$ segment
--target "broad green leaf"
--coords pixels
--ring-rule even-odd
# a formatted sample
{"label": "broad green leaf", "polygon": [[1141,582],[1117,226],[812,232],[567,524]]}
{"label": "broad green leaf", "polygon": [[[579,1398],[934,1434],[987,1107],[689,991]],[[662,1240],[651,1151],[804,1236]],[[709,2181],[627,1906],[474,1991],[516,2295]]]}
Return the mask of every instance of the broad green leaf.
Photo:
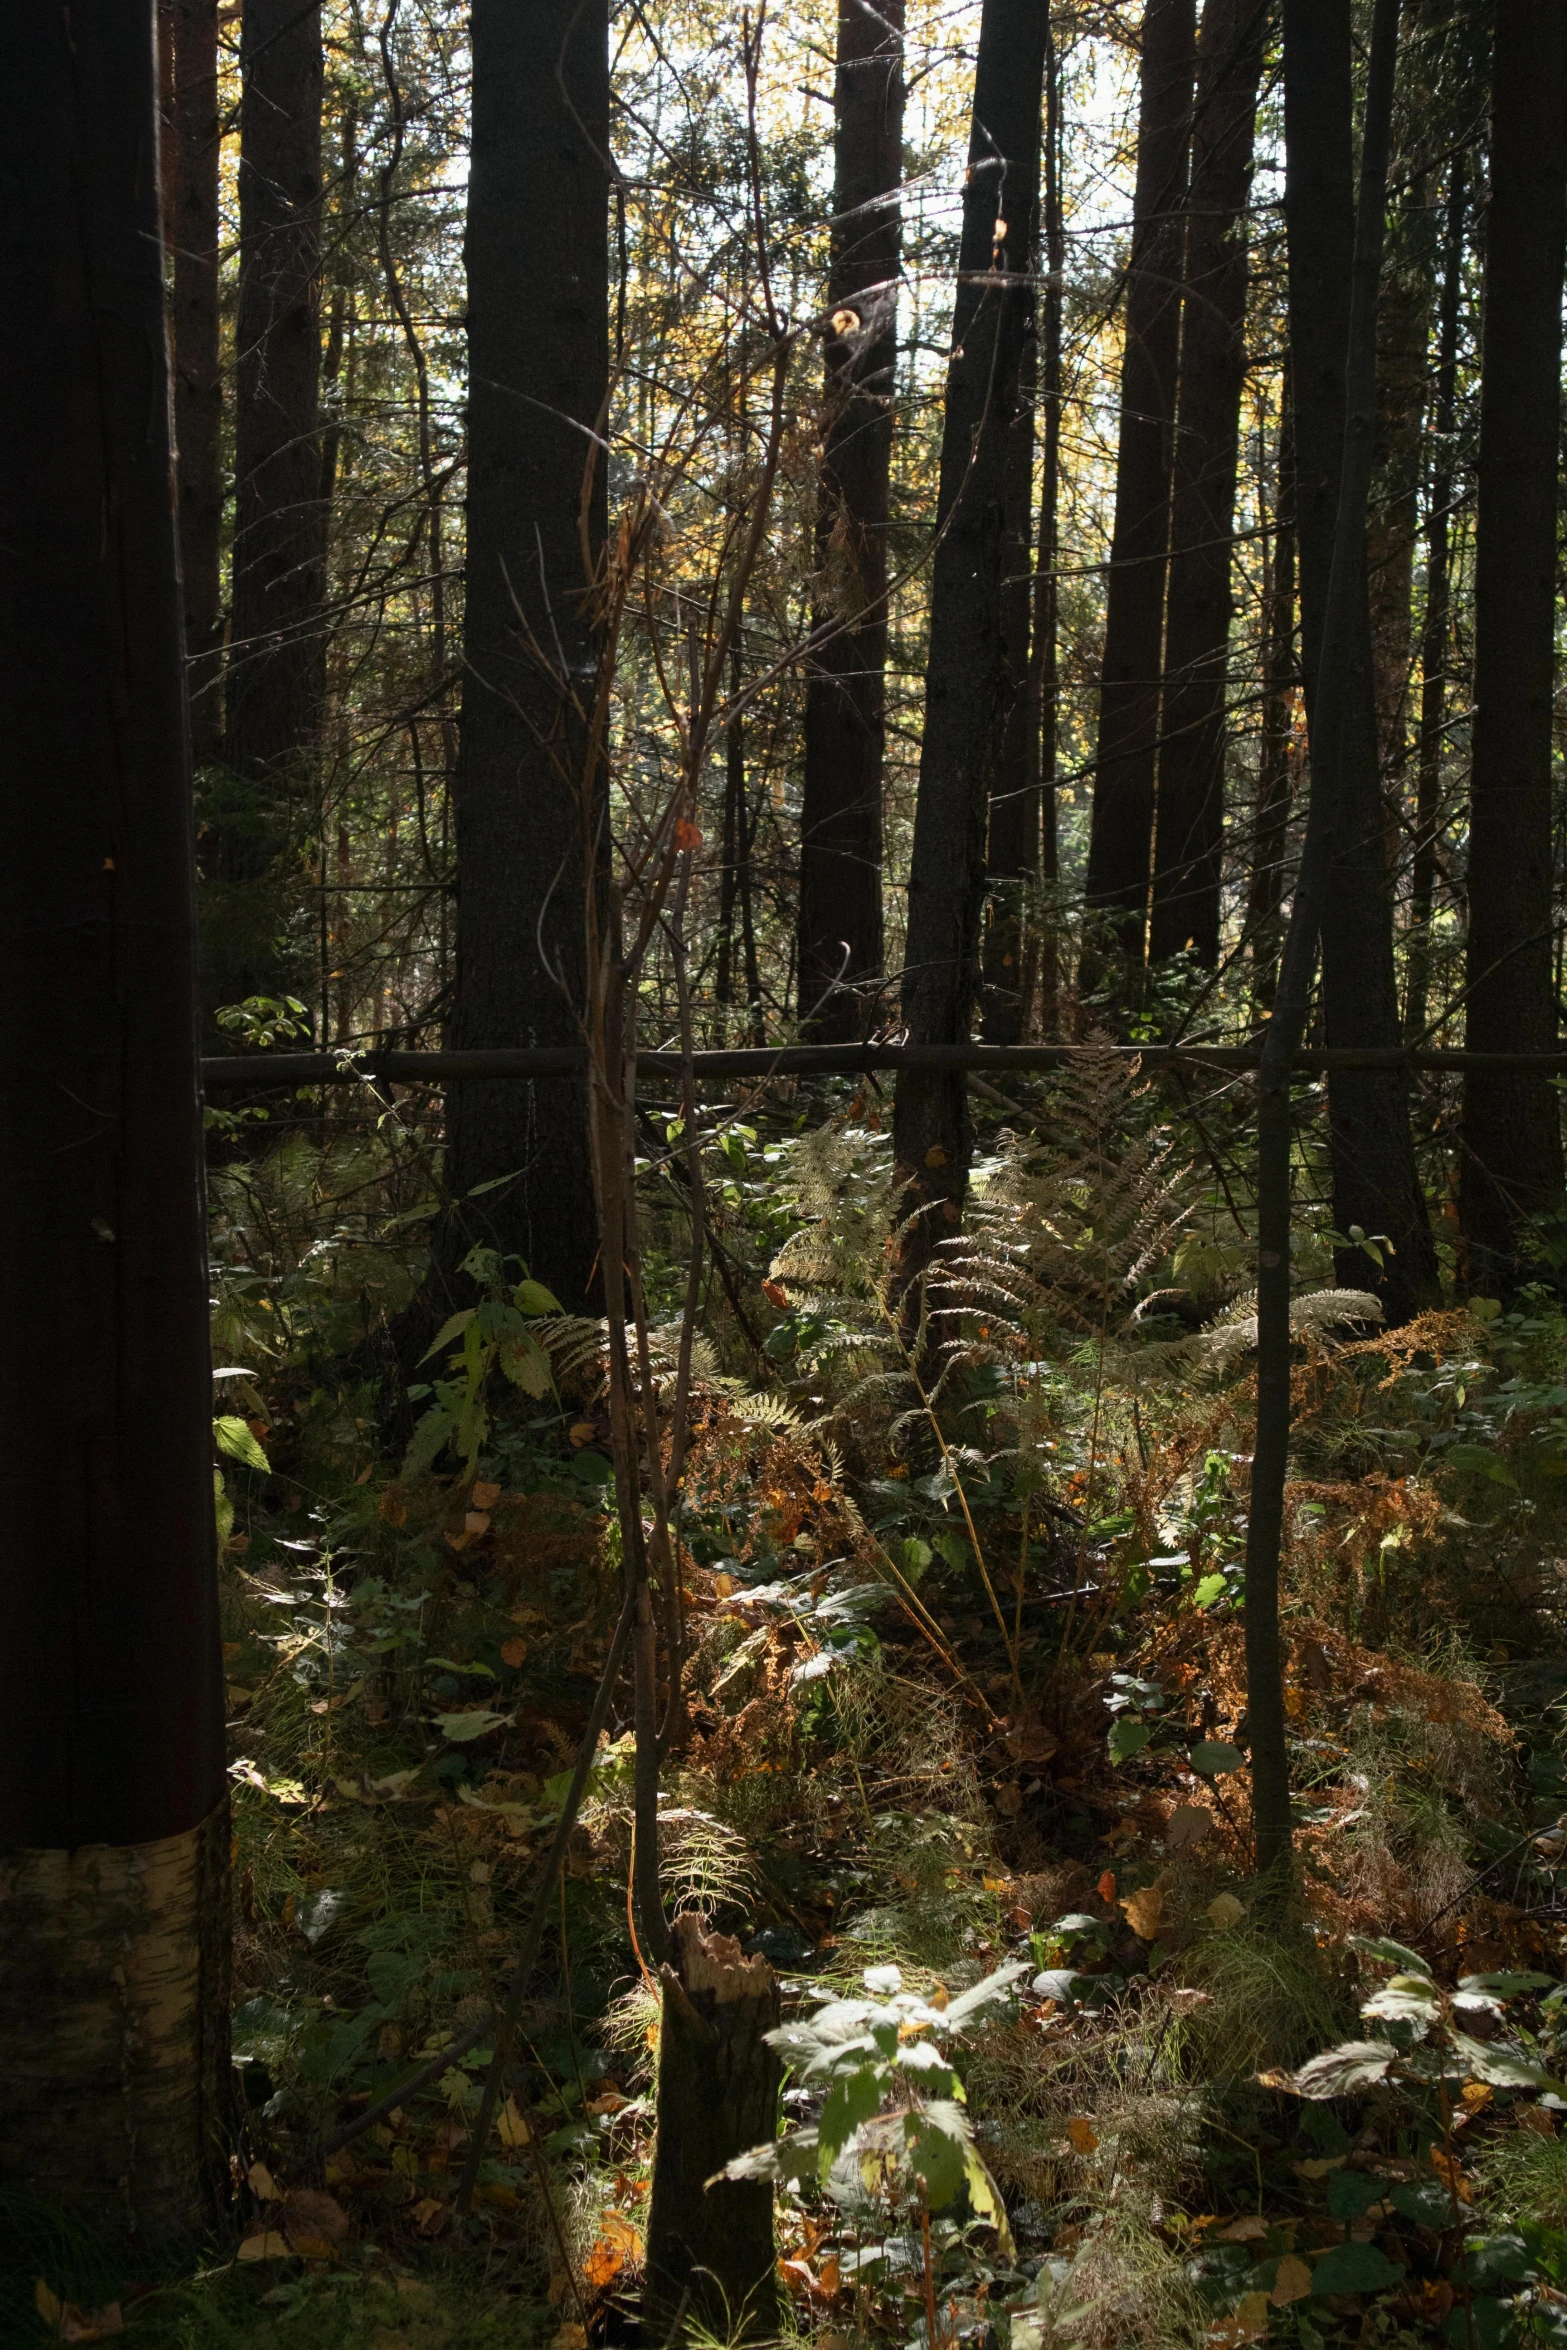
{"label": "broad green leaf", "polygon": [[543,1284],[531,1278],[524,1278],[512,1292],[513,1302],[520,1312],[530,1316],[560,1315],[564,1310],[555,1295]]}
{"label": "broad green leaf", "polygon": [[215,1523],[219,1544],[224,1546],[229,1540],[233,1531],[235,1513],[233,1501],[228,1497],[225,1484],[221,1471],[214,1468],[213,1475]]}
{"label": "broad green leaf", "polygon": [[1484,2287],[1524,2283],[1539,2274],[1539,2266],[1523,2236],[1509,2232],[1482,2239],[1466,2238],[1465,2272],[1470,2283]]}
{"label": "broad green leaf", "polygon": [[882,2067],[867,2065],[837,2074],[825,2099],[818,2127],[818,2176],[823,2185],[839,2153],[852,2139],[858,2126],[878,2111],[882,2097],[885,2077]]}
{"label": "broad green leaf", "polygon": [[1340,2044],[1311,2060],[1295,2074],[1289,2085],[1302,2097],[1315,2102],[1353,2094],[1383,2079],[1400,2052],[1387,2041],[1359,2041]]}
{"label": "broad green leaf", "polygon": [[956,2198],[966,2182],[970,2138],[966,2117],[959,2106],[949,2101],[936,2101],[905,2118],[910,2167],[923,2182],[926,2199],[932,2211],[941,2211]]}
{"label": "broad green leaf", "polygon": [[1417,2038],[1424,2039],[1436,2017],[1439,1995],[1436,1986],[1428,1976],[1403,1974],[1394,1976],[1360,2008],[1361,2017],[1370,2020],[1404,2022],[1411,2026]]}
{"label": "broad green leaf", "polygon": [[548,1355],[534,1340],[526,1336],[503,1345],[500,1356],[501,1367],[508,1380],[537,1401],[550,1393],[553,1385],[552,1369]]}
{"label": "broad green leaf", "polygon": [[1452,2310],[1444,2323],[1443,2338],[1457,2350],[1503,2350],[1503,2345],[1512,2343],[1517,2337],[1507,2305],[1493,2295],[1473,2295]]}
{"label": "broad green leaf", "polygon": [[509,1724],[513,1718],[509,1713],[498,1713],[476,1708],[472,1711],[439,1714],[434,1718],[444,1738],[455,1743],[467,1743]]}
{"label": "broad green leaf", "polygon": [[1108,1737],[1108,1754],[1111,1765],[1118,1765],[1131,1758],[1148,1746],[1152,1735],[1150,1726],[1130,1715],[1124,1715],[1112,1724]]}
{"label": "broad green leaf", "polygon": [[1539,2088],[1550,2085],[1544,2067],[1530,2060],[1517,2048],[1498,2043],[1481,2042],[1455,2029],[1452,2034],[1452,2049],[1457,2068],[1467,2077],[1504,2088]]}
{"label": "broad green leaf", "polygon": [[467,1307],[459,1310],[448,1318],[420,1360],[421,1364],[429,1360],[466,1329],[473,1320],[478,1309],[474,1307]]}
{"label": "broad green leaf", "polygon": [[1402,2216],[1424,2227],[1442,2230],[1451,2224],[1453,2204],[1451,2191],[1439,2181],[1432,2179],[1394,2185],[1387,2192],[1387,2199]]}
{"label": "broad green leaf", "polygon": [[989,2006],[1004,2004],[1012,1998],[1016,1984],[1030,1970],[1027,1962],[1009,1962],[966,1990],[950,2003],[944,2014],[945,2025],[950,2028],[963,2024]]}
{"label": "broad green leaf", "polygon": [[424,1413],[416,1425],[402,1465],[402,1475],[409,1476],[420,1474],[431,1466],[450,1436],[454,1424],[451,1414],[438,1403]]}
{"label": "broad green leaf", "polygon": [[1460,1990],[1494,1994],[1498,1999],[1506,2000],[1532,1990],[1548,1990],[1556,1987],[1556,1979],[1539,1972],[1526,1970],[1460,1977]]}
{"label": "broad green leaf", "polygon": [[238,1416],[224,1415],[213,1419],[214,1438],[220,1451],[253,1469],[268,1473],[270,1466],[266,1453],[245,1420]]}
{"label": "broad green leaf", "polygon": [[1239,1748],[1227,1741],[1205,1740],[1193,1747],[1190,1753],[1191,1767],[1201,1775],[1214,1776],[1236,1772],[1244,1766],[1245,1756]]}
{"label": "broad green leaf", "polygon": [[1347,2243],[1333,2247],[1317,2261],[1312,2276],[1312,2293],[1320,2298],[1340,2293],[1379,2292],[1400,2281],[1406,2272],[1395,2265],[1377,2246],[1367,2243]]}
{"label": "broad green leaf", "polygon": [[1328,2209],[1334,2218],[1348,2223],[1358,2219],[1387,2193],[1387,2183],[1365,2172],[1344,2168],[1331,2174],[1327,2183]]}
{"label": "broad green leaf", "polygon": [[1348,1938],[1348,1946],[1361,1955],[1376,1958],[1394,1966],[1401,1973],[1406,1972],[1429,1976],[1431,1972],[1429,1965],[1419,1954],[1388,1937],[1369,1937],[1353,1935]]}
{"label": "broad green leaf", "polygon": [[1201,1610],[1208,1610],[1224,1598],[1228,1589],[1227,1578],[1221,1573],[1215,1572],[1204,1576],[1196,1583],[1191,1595],[1194,1606]]}

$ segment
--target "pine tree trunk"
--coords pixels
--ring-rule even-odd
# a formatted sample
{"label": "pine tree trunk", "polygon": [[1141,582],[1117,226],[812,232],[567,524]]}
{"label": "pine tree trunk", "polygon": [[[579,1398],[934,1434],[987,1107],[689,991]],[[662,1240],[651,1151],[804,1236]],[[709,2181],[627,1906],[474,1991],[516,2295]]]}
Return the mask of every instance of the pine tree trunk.
{"label": "pine tree trunk", "polygon": [[[1006,708],[989,802],[986,857],[987,889],[982,950],[984,1040],[993,1043],[1017,1043],[1022,1037],[1027,1004],[1026,909],[1040,873],[1040,812],[1037,752],[1028,738],[1039,717],[1029,689],[1030,638],[1033,600],[1032,559],[1033,416],[1037,370],[1035,337],[1025,340],[1019,396],[1008,455],[1007,532],[1002,549],[1001,621],[1005,669],[1002,692]],[[1030,232],[1031,267],[1037,269],[1038,229]]]}
{"label": "pine tree trunk", "polygon": [[1293,511],[1294,458],[1290,390],[1285,370],[1275,465],[1272,531],[1264,550],[1264,689],[1257,801],[1248,905],[1254,1007],[1265,1012],[1273,1003],[1282,934],[1283,885],[1294,769],[1297,763],[1294,718],[1299,677],[1296,653],[1296,574]]}
{"label": "pine tree trunk", "polygon": [[0,2175],[147,2245],[205,2232],[226,2161],[228,1827],[213,1518],[210,1369],[196,1038],[191,794],[158,205],[153,9],[110,0],[10,10],[0,22],[0,93],[10,174],[8,234],[0,248],[0,431],[11,457],[0,480],[0,814],[0,986],[12,1037],[0,1078],[0,1237],[6,1342],[0,1358]]}
{"label": "pine tree trunk", "polygon": [[325,522],[321,504],[319,286],[321,260],[323,64],[319,5],[290,0],[244,0],[239,176],[240,280],[236,330],[235,511],[224,779],[209,778],[205,798],[203,925],[204,992],[208,1010],[253,994],[279,995],[295,980],[276,943],[286,910],[284,861],[291,842],[316,817],[316,763],[325,686],[323,617]]}
{"label": "pine tree trunk", "polygon": [[777,2323],[772,2185],[765,2180],[708,2184],[732,2159],[777,2137],[781,2066],[764,2036],[779,2024],[778,1986],[765,1957],[744,1958],[734,1939],[704,1932],[701,1921],[689,1911],[675,1918],[671,1931],[672,1961],[664,1963],[657,2099],[658,2120],[647,2241],[647,2308],[659,2343],[688,2323],[704,2327],[723,2341],[772,2334]]}
{"label": "pine tree trunk", "polygon": [[1096,769],[1087,877],[1088,904],[1111,917],[1123,952],[1138,967],[1144,956],[1152,855],[1180,320],[1180,282],[1193,95],[1195,0],[1148,0],[1143,21],[1139,119],[1132,247],[1127,274],[1114,520],[1107,594]]}
{"label": "pine tree trunk", "polygon": [[[1353,242],[1351,0],[1285,0],[1284,25],[1289,322],[1302,641],[1308,727],[1314,730],[1345,427],[1345,368]],[[1401,1041],[1393,956],[1391,886],[1386,862],[1364,548],[1356,549],[1358,573],[1348,655],[1342,785],[1345,794],[1322,930],[1322,1002],[1328,1046],[1397,1048]],[[1414,1156],[1406,1077],[1402,1071],[1335,1071],[1329,1086],[1333,1221],[1340,1234],[1386,1235],[1394,1247],[1380,1265],[1349,1240],[1335,1255],[1339,1283],[1376,1292],[1390,1324],[1404,1320],[1437,1293],[1434,1249]]]}
{"label": "pine tree trunk", "polygon": [[[938,504],[940,531],[932,578],[925,712],[909,884],[903,1011],[910,1042],[959,1042],[967,1037],[976,996],[988,801],[1011,691],[1003,613],[1002,572],[1017,471],[1008,461],[1033,304],[1027,235],[1037,197],[1046,11],[1036,0],[983,0],[952,344],[947,377]],[[901,1274],[911,1279],[961,1214],[971,1144],[963,1076],[904,1068],[898,1073],[893,1155],[911,1207],[927,1210],[905,1243]]]}
{"label": "pine tree trunk", "polygon": [[808,677],[805,714],[798,939],[798,999],[804,1031],[827,1042],[860,1037],[870,1010],[863,992],[882,972],[882,781],[885,723],[887,530],[901,233],[903,0],[838,0],[834,212],[828,303],[835,323],[827,344],[826,433],[818,493],[815,631],[822,639]]}
{"label": "pine tree trunk", "polygon": [[166,245],[172,256],[172,344],[179,525],[193,758],[204,765],[220,757],[223,737],[221,676],[222,624],[220,565],[223,492],[221,447],[222,399],[220,370],[219,203],[220,128],[217,75],[217,0],[161,0],[168,27],[169,78],[164,103]]}
{"label": "pine tree trunk", "polygon": [[1431,963],[1431,926],[1434,912],[1447,677],[1451,656],[1450,527],[1456,472],[1455,445],[1458,335],[1466,218],[1466,159],[1460,152],[1451,165],[1445,231],[1437,365],[1433,396],[1432,435],[1434,454],[1429,478],[1425,607],[1421,635],[1421,686],[1413,864],[1407,962],[1408,983],[1406,1030],[1412,1044],[1422,1041],[1427,1024]]}
{"label": "pine tree trunk", "polygon": [[1062,426],[1065,235],[1063,192],[1062,53],[1052,35],[1046,58],[1045,137],[1042,210],[1046,271],[1040,338],[1040,381],[1042,421],[1041,480],[1030,650],[1030,751],[1037,764],[1040,841],[1040,888],[1036,940],[1030,942],[1030,978],[1037,1005],[1036,1033],[1048,1040],[1059,1035],[1063,943],[1057,891],[1059,880],[1059,835],[1057,794],[1060,673],[1058,564]]}
{"label": "pine tree trunk", "polygon": [[1156,961],[1190,947],[1198,963],[1212,970],[1219,958],[1226,735],[1227,654],[1232,613],[1231,571],[1241,403],[1246,378],[1245,320],[1248,262],[1245,218],[1266,17],[1253,0],[1206,0],[1202,16],[1186,247],[1156,840],[1149,953]]}
{"label": "pine tree trunk", "polygon": [[[597,652],[585,592],[583,538],[594,561],[605,533],[605,470],[589,434],[600,427],[608,380],[608,56],[605,0],[478,1],[473,14],[473,141],[466,243],[470,372],[465,675],[456,801],[457,1002],[447,1041],[455,1048],[578,1044],[585,1005],[585,903],[603,780],[585,771]],[[458,1086],[448,1095],[448,1213],[437,1247],[447,1275],[476,1241],[521,1258],[571,1311],[590,1304],[597,1247],[585,1088],[557,1082]],[[475,1186],[513,1178],[475,1199]]]}
{"label": "pine tree trunk", "polygon": [[[1496,0],[1476,538],[1466,1046],[1473,1051],[1552,1050],[1558,1041],[1553,959],[1552,743],[1560,411],[1561,315],[1567,202],[1567,13],[1517,0]],[[1523,1220],[1561,1204],[1563,1169],[1557,1094],[1550,1082],[1513,1073],[1470,1071],[1464,1089],[1459,1205],[1467,1281],[1473,1290],[1506,1295],[1527,1273],[1521,1245]]]}

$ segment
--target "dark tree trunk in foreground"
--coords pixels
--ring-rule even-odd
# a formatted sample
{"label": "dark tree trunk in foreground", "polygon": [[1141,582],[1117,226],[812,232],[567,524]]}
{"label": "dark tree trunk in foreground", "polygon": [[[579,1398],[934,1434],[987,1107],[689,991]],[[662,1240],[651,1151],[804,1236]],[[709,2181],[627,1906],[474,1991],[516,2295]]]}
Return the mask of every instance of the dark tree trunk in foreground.
{"label": "dark tree trunk in foreground", "polygon": [[1434,913],[1446,691],[1452,639],[1450,572],[1451,516],[1456,477],[1455,443],[1458,333],[1464,256],[1466,201],[1466,159],[1460,152],[1451,166],[1445,231],[1437,364],[1432,405],[1433,460],[1430,468],[1425,608],[1421,636],[1421,687],[1410,925],[1407,955],[1408,989],[1406,1028],[1411,1044],[1422,1041],[1427,1023],[1431,960],[1431,926]]}
{"label": "dark tree trunk in foreground", "polygon": [[[457,1004],[447,1037],[453,1048],[579,1044],[585,1005],[585,887],[594,845],[585,838],[587,722],[595,690],[596,651],[585,591],[584,550],[597,563],[605,529],[605,472],[590,434],[601,426],[608,379],[608,62],[605,0],[478,1],[473,14],[473,142],[466,241],[470,372],[465,675],[457,788]],[[448,1096],[447,1218],[437,1255],[448,1273],[476,1241],[523,1259],[571,1311],[588,1304],[598,1243],[584,1090],[556,1082],[459,1086]],[[476,1198],[476,1186],[511,1179]]]}
{"label": "dark tree trunk in foreground", "polygon": [[[1037,196],[1046,10],[1035,0],[985,0],[981,19],[952,345],[947,377],[938,505],[941,532],[933,568],[925,713],[909,885],[903,1012],[911,1042],[957,1042],[967,1037],[977,989],[988,797],[1012,690],[1003,624],[1002,567],[1017,470],[1007,462],[1034,299],[1028,279],[1028,230]],[[893,1151],[909,1208],[928,1209],[904,1250],[904,1274],[910,1277],[960,1217],[971,1140],[962,1076],[905,1069],[898,1074]]]}
{"label": "dark tree trunk in foreground", "polygon": [[207,2223],[227,2070],[227,1813],[214,1545],[210,1380],[196,1053],[191,806],[159,239],[153,10],[106,0],[9,10],[0,29],[0,96],[10,185],[0,284],[7,330],[0,361],[0,785],[0,988],[9,1038],[0,1085],[0,1291],[5,1319],[0,1454],[0,2176],[145,2241],[195,2234]]}
{"label": "dark tree trunk in foreground", "polygon": [[[1031,884],[1037,882],[1040,853],[1039,762],[1028,737],[1038,714],[1028,686],[1033,602],[1033,494],[1034,408],[1037,386],[1037,344],[1031,332],[1024,343],[1018,398],[1007,459],[1006,530],[1001,552],[1001,621],[1005,669],[1002,690],[1005,712],[990,789],[986,850],[987,891],[982,948],[982,1030],[988,1043],[1020,1042],[1026,1009],[1025,908]],[[1037,219],[1028,226],[1029,268],[1038,269]]]}
{"label": "dark tree trunk in foreground", "polygon": [[[1551,1050],[1558,1040],[1553,961],[1551,780],[1564,232],[1567,220],[1567,12],[1496,0],[1475,567],[1475,685],[1469,849],[1466,1045],[1472,1050]],[[1467,1282],[1474,1291],[1507,1294],[1525,1274],[1519,1241],[1524,1218],[1560,1206],[1563,1173],[1558,1100],[1550,1082],[1517,1074],[1471,1071],[1465,1078],[1459,1206]]]}
{"label": "dark tree trunk in foreground", "polygon": [[1154,877],[1149,952],[1156,961],[1190,946],[1199,964],[1212,969],[1219,957],[1228,645],[1232,613],[1232,548],[1241,402],[1245,377],[1245,315],[1248,262],[1245,220],[1266,15],[1256,0],[1206,0],[1202,18],[1186,248]]}
{"label": "dark tree trunk in foreground", "polygon": [[203,919],[204,993],[209,1007],[281,990],[292,976],[277,939],[287,900],[283,861],[302,822],[315,816],[315,771],[324,686],[323,603],[325,519],[321,502],[319,289],[322,201],[321,121],[323,72],[319,6],[292,0],[244,0],[239,181],[241,255],[236,341],[235,512],[224,780],[207,784]]}
{"label": "dark tree trunk in foreground", "polygon": [[[1340,390],[1346,426],[1341,448],[1309,719],[1312,759],[1307,825],[1273,1004],[1259,1059],[1257,1160],[1257,1400],[1246,1548],[1245,1656],[1255,1865],[1278,1909],[1288,1891],[1292,1830],[1279,1600],[1292,1404],[1291,1265],[1293,1128],[1290,1061],[1304,1039],[1319,938],[1333,890],[1334,844],[1354,801],[1355,711],[1369,687],[1369,632],[1365,624],[1364,543],[1375,434],[1376,325],[1399,0],[1375,0],[1357,218],[1352,233]],[[1286,121],[1297,125],[1301,102],[1320,100],[1321,86],[1301,34],[1325,0],[1285,0]],[[1298,148],[1291,146],[1287,169],[1299,169]],[[1290,86],[1291,63],[1303,79]]]}
{"label": "dark tree trunk in foreground", "polygon": [[1286,372],[1278,434],[1271,536],[1264,549],[1264,687],[1257,803],[1247,915],[1252,961],[1252,991],[1255,1008],[1263,1012],[1272,1005],[1282,938],[1281,917],[1293,775],[1298,762],[1294,723],[1298,673],[1296,653],[1296,573],[1293,511],[1294,465],[1290,391]]}
{"label": "dark tree trunk in foreground", "polygon": [[164,104],[165,237],[173,262],[172,343],[179,526],[193,757],[204,765],[219,757],[222,746],[220,539],[222,516],[219,242],[219,120],[217,70],[217,0],[164,0],[169,72]]}
{"label": "dark tree trunk in foreground", "polygon": [[775,2334],[777,2319],[772,2183],[755,2179],[707,2185],[732,2159],[777,2137],[781,2063],[764,2038],[779,2022],[778,1985],[764,1956],[743,1957],[734,1938],[706,1934],[696,1914],[678,1915],[671,1929],[671,1960],[664,1963],[657,2097],[658,2122],[647,2239],[647,2304],[660,2342],[690,2322],[725,2340]]}
{"label": "dark tree trunk in foreground", "polygon": [[[1353,225],[1350,0],[1287,0],[1284,23],[1289,322],[1303,659],[1309,729],[1314,732],[1343,448]],[[1342,802],[1322,931],[1322,1001],[1328,1046],[1397,1048],[1401,1041],[1393,957],[1391,887],[1386,862],[1364,545],[1349,553],[1356,565],[1342,742]],[[1381,1264],[1348,1240],[1335,1256],[1339,1283],[1376,1292],[1389,1322],[1401,1322],[1435,1295],[1435,1254],[1414,1157],[1406,1077],[1399,1071],[1334,1072],[1329,1088],[1333,1221],[1340,1234],[1386,1235],[1394,1247]]]}
{"label": "dark tree trunk in foreground", "polygon": [[809,674],[805,714],[798,949],[798,1000],[804,1031],[825,1041],[849,1041],[862,1035],[869,1008],[861,991],[882,974],[882,795],[888,508],[901,214],[903,0],[838,0],[834,210],[828,301],[834,325],[827,344],[826,435],[818,494],[816,632],[827,631]]}
{"label": "dark tree trunk in foreground", "polygon": [[1112,916],[1124,953],[1140,964],[1144,950],[1152,852],[1180,317],[1180,279],[1194,75],[1195,0],[1149,0],[1143,20],[1140,103],[1132,248],[1127,274],[1116,485],[1087,884],[1088,905]]}
{"label": "dark tree trunk in foreground", "polygon": [[1029,675],[1030,751],[1037,764],[1040,837],[1037,973],[1030,976],[1037,989],[1038,1032],[1048,1039],[1058,1035],[1062,981],[1060,912],[1054,893],[1060,876],[1057,792],[1059,701],[1059,591],[1057,579],[1061,461],[1065,244],[1063,162],[1062,55],[1053,37],[1047,47],[1043,219],[1046,274],[1039,338],[1042,473],[1035,567]]}

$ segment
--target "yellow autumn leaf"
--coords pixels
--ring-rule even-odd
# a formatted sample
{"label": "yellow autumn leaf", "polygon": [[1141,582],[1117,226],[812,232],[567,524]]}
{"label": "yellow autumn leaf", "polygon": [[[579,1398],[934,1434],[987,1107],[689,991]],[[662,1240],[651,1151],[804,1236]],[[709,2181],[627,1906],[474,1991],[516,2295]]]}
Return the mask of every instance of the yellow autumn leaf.
{"label": "yellow autumn leaf", "polygon": [[1119,1903],[1133,1931],[1140,1939],[1152,1942],[1158,1935],[1163,1924],[1164,1896],[1159,1886],[1153,1885],[1138,1891]]}
{"label": "yellow autumn leaf", "polygon": [[1232,1893],[1221,1893],[1208,1905],[1206,1914],[1213,1925],[1221,1931],[1229,1931],[1246,1915],[1245,1905]]}
{"label": "yellow autumn leaf", "polygon": [[280,2231],[264,2230],[244,2239],[238,2249],[237,2258],[243,2262],[249,2262],[292,2257],[292,2250],[286,2237]]}
{"label": "yellow autumn leaf", "polygon": [[518,2108],[513,2095],[508,2095],[496,2123],[496,2134],[501,2144],[511,2150],[528,2145],[530,2135],[528,2125]]}
{"label": "yellow autumn leaf", "polygon": [[247,2183],[252,2193],[261,2201],[274,2201],[278,2199],[278,2190],[266,2165],[258,2160],[251,2165],[247,2173]]}
{"label": "yellow autumn leaf", "polygon": [[1295,2254],[1287,2254],[1280,2260],[1270,2298],[1274,2306],[1281,2307],[1310,2296],[1312,2288],[1311,2272],[1307,2263]]}
{"label": "yellow autumn leaf", "polygon": [[475,1510],[487,1512],[499,1501],[502,1489],[498,1483],[485,1480],[477,1480],[471,1490],[471,1501]]}
{"label": "yellow autumn leaf", "polygon": [[1091,2120],[1082,2116],[1072,2116],[1068,2122],[1068,2135],[1074,2152],[1082,2156],[1088,2156],[1097,2150],[1100,2140]]}

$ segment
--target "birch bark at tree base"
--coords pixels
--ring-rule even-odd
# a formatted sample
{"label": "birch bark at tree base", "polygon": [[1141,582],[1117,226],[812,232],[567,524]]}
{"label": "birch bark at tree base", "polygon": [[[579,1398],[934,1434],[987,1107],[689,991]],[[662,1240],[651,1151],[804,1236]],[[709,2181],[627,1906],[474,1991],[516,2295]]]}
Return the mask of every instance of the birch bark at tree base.
{"label": "birch bark at tree base", "polygon": [[675,2325],[700,2324],[728,2340],[774,2332],[777,2318],[772,2183],[765,2181],[707,2183],[734,2157],[776,2136],[781,2067],[764,2036],[779,2024],[778,1983],[765,1957],[745,1958],[734,1938],[705,1932],[700,1918],[688,1911],[672,1924],[673,1963],[664,1966],[657,2100],[658,2118],[647,2244],[647,2306],[651,2339],[661,2342]]}
{"label": "birch bark at tree base", "polygon": [[147,2247],[176,2245],[211,2234],[226,2166],[229,2067],[228,1804],[224,1802],[193,1830],[144,1844],[5,1851],[0,1861],[0,2178],[85,2214],[97,2229]]}

